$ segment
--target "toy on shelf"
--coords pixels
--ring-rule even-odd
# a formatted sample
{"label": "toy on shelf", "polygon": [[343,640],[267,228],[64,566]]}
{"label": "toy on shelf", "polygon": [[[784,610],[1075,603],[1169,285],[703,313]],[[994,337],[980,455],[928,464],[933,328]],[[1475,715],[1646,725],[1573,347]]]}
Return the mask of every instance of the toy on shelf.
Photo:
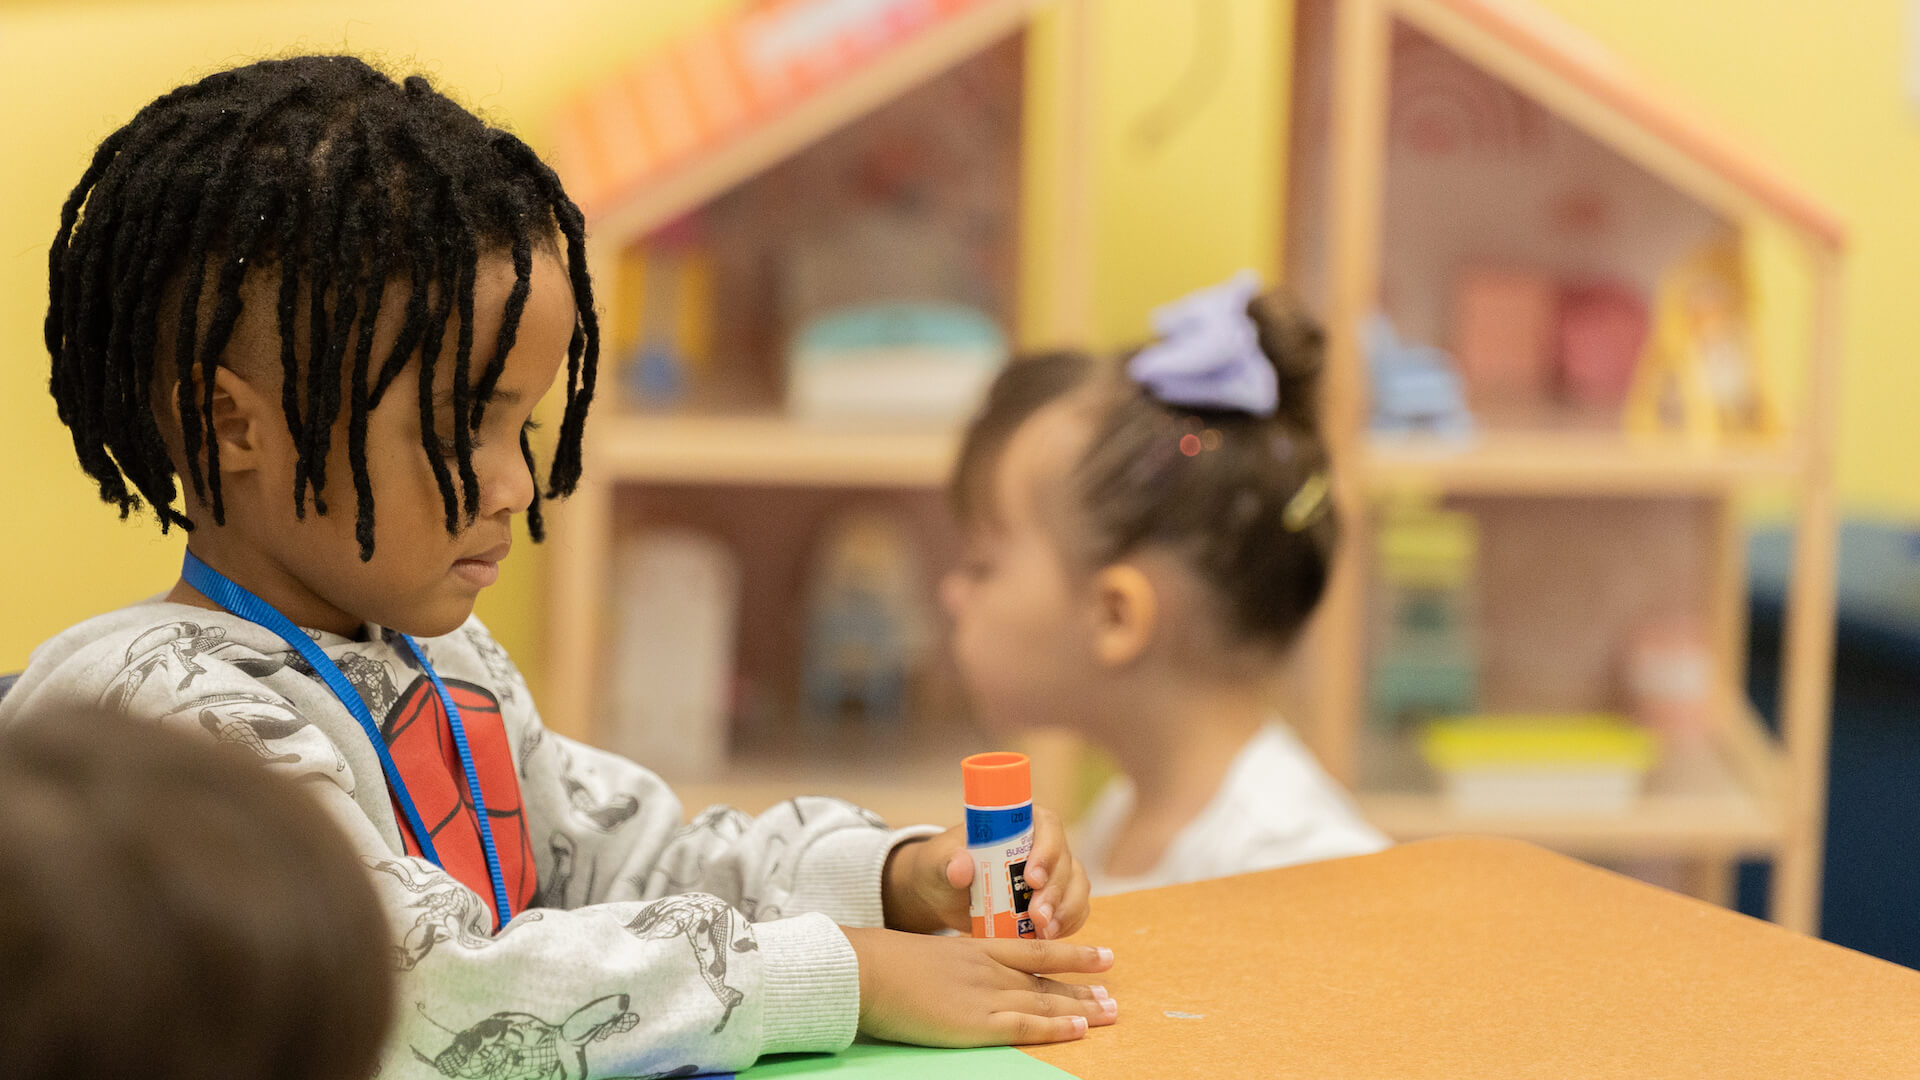
{"label": "toy on shelf", "polygon": [[1617,816],[1630,812],[1655,759],[1655,742],[1647,732],[1615,715],[1469,715],[1434,720],[1423,729],[1421,754],[1442,779],[1447,798],[1457,813],[1477,815],[1519,814]]}
{"label": "toy on shelf", "polygon": [[1372,431],[1385,435],[1428,434],[1446,438],[1465,439],[1474,432],[1473,418],[1465,403],[1460,378],[1444,351],[1428,346],[1403,343],[1388,316],[1376,311],[1367,321],[1363,330],[1363,343],[1370,369],[1373,407]]}
{"label": "toy on shelf", "polygon": [[1666,272],[1655,297],[1652,328],[1629,395],[1626,419],[1629,431],[1649,433],[1678,428],[1698,440],[1711,441],[1732,434],[1767,437],[1779,435],[1782,426],[1778,398],[1768,383],[1766,367],[1759,362],[1749,329],[1752,303],[1740,246],[1735,238],[1725,238],[1707,245]]}
{"label": "toy on shelf", "polygon": [[1672,744],[1705,742],[1710,736],[1714,703],[1713,658],[1702,634],[1692,619],[1666,618],[1649,621],[1637,630],[1627,648],[1625,671],[1630,709],[1636,721]]}
{"label": "toy on shelf", "polygon": [[710,360],[712,261],[701,242],[696,219],[686,218],[656,232],[645,245],[630,251],[618,280],[626,287],[617,316],[621,340],[633,343],[624,356],[624,373],[629,393],[641,404],[656,406],[675,404],[687,394],[690,381],[703,374]]}
{"label": "toy on shelf", "polygon": [[616,550],[613,590],[615,602],[611,699],[606,737],[609,747],[675,780],[709,780],[718,772],[727,752],[741,588],[741,566],[721,541],[692,530],[659,528],[623,537]]}
{"label": "toy on shelf", "polygon": [[896,518],[874,511],[855,511],[831,522],[818,548],[807,591],[802,683],[802,713],[815,734],[832,732],[849,713],[859,717],[868,733],[884,734],[901,729],[913,680],[930,655],[932,620],[925,583],[912,542]]}
{"label": "toy on shelf", "polygon": [[1453,321],[1453,356],[1475,406],[1530,406],[1546,400],[1552,394],[1552,367],[1558,294],[1555,282],[1545,274],[1526,270],[1474,267],[1461,272],[1456,278]]}
{"label": "toy on shelf", "polygon": [[956,422],[972,412],[1007,356],[1007,346],[999,326],[985,313],[995,307],[979,270],[989,258],[977,242],[973,204],[962,194],[944,190],[937,174],[944,149],[914,130],[889,130],[874,136],[865,156],[850,162],[832,176],[847,191],[821,200],[839,212],[818,214],[783,243],[780,272],[782,320],[795,329],[786,350],[788,410],[802,418],[857,418]]}
{"label": "toy on shelf", "polygon": [[1594,282],[1567,287],[1560,296],[1557,317],[1559,389],[1570,404],[1597,408],[1618,408],[1626,400],[1649,329],[1646,303],[1632,289],[1618,283]]}
{"label": "toy on shelf", "polygon": [[955,304],[897,303],[843,309],[816,319],[796,336],[789,357],[787,397],[790,412],[807,419],[851,417],[959,421],[975,408],[1007,356],[1006,344],[994,322],[976,310]]}
{"label": "toy on shelf", "polygon": [[1477,522],[1467,513],[1443,510],[1426,503],[1411,501],[1383,508],[1376,536],[1377,588],[1371,590],[1375,605],[1373,654],[1371,664],[1371,712],[1377,724],[1397,730],[1414,721],[1438,715],[1471,711],[1477,707],[1479,656],[1475,574],[1478,544]]}

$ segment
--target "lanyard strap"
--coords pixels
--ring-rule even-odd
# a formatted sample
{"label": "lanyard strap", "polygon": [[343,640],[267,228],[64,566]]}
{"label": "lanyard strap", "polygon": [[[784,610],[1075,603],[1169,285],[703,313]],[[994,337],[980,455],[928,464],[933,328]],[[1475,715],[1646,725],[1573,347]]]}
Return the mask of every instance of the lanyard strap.
{"label": "lanyard strap", "polygon": [[[375,719],[362,697],[315,641],[272,606],[212,568],[188,550],[183,560],[182,577],[188,584],[229,613],[272,631],[297,652],[361,726],[376,754],[391,791],[424,858],[445,869]],[[418,661],[443,705],[473,805],[494,897],[498,925],[504,925],[512,915],[476,769],[455,703],[418,644],[407,634],[400,637]]]}

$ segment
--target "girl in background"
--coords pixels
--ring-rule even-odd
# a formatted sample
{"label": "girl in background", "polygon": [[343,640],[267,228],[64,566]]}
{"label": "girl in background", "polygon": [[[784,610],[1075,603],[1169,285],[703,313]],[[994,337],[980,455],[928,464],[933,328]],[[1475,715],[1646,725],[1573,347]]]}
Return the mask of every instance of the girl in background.
{"label": "girl in background", "polygon": [[1125,891],[1377,850],[1386,844],[1278,717],[1270,704],[1273,675],[1320,599],[1337,537],[1317,408],[1323,337],[1315,322],[1285,296],[1259,293],[1256,277],[1245,274],[1154,313],[1161,340],[1118,362],[1073,351],[1015,360],[999,377],[966,436],[952,485],[955,507],[968,537],[968,556],[943,585],[959,666],[987,722],[996,726],[1061,726],[1112,752],[1123,772],[1098,796],[1084,819],[1076,852],[1099,892]]}

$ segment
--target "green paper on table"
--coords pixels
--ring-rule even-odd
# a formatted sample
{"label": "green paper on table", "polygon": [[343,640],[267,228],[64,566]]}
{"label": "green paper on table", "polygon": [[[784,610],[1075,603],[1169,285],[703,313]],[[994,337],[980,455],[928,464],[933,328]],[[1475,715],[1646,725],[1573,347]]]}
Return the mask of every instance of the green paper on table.
{"label": "green paper on table", "polygon": [[897,1077],[929,1080],[1070,1080],[1072,1075],[1012,1048],[935,1049],[862,1041],[835,1055],[781,1055],[768,1058],[738,1075],[739,1080],[773,1080],[831,1075],[836,1080],[880,1080]]}

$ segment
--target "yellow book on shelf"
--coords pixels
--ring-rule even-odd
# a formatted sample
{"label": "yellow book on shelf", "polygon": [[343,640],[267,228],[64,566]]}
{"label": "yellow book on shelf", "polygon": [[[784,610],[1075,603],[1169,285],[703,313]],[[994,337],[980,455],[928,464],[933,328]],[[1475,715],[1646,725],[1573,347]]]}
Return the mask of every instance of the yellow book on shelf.
{"label": "yellow book on shelf", "polygon": [[1651,733],[1613,714],[1523,715],[1474,715],[1450,717],[1428,722],[1422,738],[1422,754],[1431,765],[1443,771],[1497,768],[1605,767],[1644,770],[1652,765],[1656,743]]}

